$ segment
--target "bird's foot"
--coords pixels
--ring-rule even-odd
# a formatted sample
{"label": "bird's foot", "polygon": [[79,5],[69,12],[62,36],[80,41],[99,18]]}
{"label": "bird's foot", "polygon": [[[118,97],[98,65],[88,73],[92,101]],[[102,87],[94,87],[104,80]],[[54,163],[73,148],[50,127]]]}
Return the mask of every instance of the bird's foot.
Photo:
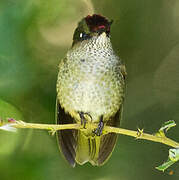
{"label": "bird's foot", "polygon": [[83,125],[83,128],[87,128],[85,127],[86,125],[87,119],[86,121],[85,115],[89,116],[92,121],[92,118],[90,114],[88,113],[82,112],[78,112],[81,120],[81,125]]}
{"label": "bird's foot", "polygon": [[97,128],[92,132],[94,133],[98,136],[100,136],[102,133],[104,127],[103,116],[101,116],[100,121]]}

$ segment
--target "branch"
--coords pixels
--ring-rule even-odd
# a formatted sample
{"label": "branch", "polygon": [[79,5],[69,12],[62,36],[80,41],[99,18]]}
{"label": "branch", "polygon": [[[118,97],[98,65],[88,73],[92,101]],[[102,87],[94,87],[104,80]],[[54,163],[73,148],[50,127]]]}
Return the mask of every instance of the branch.
{"label": "branch", "polygon": [[[170,139],[165,136],[165,132],[166,132],[172,127],[176,125],[174,121],[173,120],[169,120],[161,127],[157,133],[153,135],[149,134],[143,132],[143,128],[142,130],[139,129],[136,131],[120,128],[113,127],[109,126],[104,126],[103,130],[103,134],[112,133],[114,133],[126,135],[134,137],[137,139],[143,139],[161,143],[176,148],[174,149],[170,149],[169,151],[169,155],[168,160],[161,165],[155,168],[161,171],[163,171],[173,164],[179,160],[179,143]],[[21,121],[17,121],[13,119],[8,119],[8,123],[3,123],[0,119],[0,129],[8,131],[17,131],[15,130],[19,128],[28,129],[38,129],[49,130],[52,134],[53,135],[58,130],[72,129],[76,129],[81,131],[85,131],[92,132],[96,127],[97,129],[97,124],[91,123],[87,123],[85,127],[85,129],[80,123],[72,124],[57,125],[51,124],[44,124],[28,123]]]}
{"label": "branch", "polygon": [[148,134],[143,132],[143,128],[142,130],[138,129],[138,131],[129,130],[125,129],[112,127],[106,126],[105,129],[106,130],[109,132],[112,132],[125,135],[131,136],[136,138],[137,139],[143,139],[151,141],[157,142],[173,147],[177,148],[178,146],[179,148],[179,143],[174,141],[173,140],[168,138],[165,136],[158,136],[154,134],[155,135]]}
{"label": "branch", "polygon": [[[164,135],[160,135],[156,134],[153,135],[149,134],[143,132],[143,130],[138,129],[138,131],[129,130],[127,129],[119,128],[108,126],[104,126],[103,133],[104,131],[104,134],[110,133],[114,133],[126,135],[134,137],[137,139],[143,139],[161,143],[172,147],[177,148],[179,147],[179,143],[168,138]],[[53,135],[57,130],[72,129],[76,129],[84,131],[89,129],[94,130],[96,127],[97,129],[97,124],[87,123],[86,126],[85,130],[84,127],[79,124],[66,124],[62,125],[46,124],[27,123],[22,121],[18,121],[11,119],[10,118],[10,122],[8,124],[12,127],[16,128],[31,129],[39,129],[50,130],[52,133]],[[1,130],[2,128],[4,126],[1,126]],[[7,126],[7,124],[5,125]],[[3,129],[5,130],[7,129]]]}

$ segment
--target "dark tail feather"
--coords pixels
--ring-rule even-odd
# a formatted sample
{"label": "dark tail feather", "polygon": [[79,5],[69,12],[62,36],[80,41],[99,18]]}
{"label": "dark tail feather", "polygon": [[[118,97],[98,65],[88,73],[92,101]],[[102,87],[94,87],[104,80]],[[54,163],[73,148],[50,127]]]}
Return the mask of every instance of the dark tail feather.
{"label": "dark tail feather", "polygon": [[[62,152],[65,158],[70,164],[73,167],[75,167],[76,148],[77,142],[77,130],[59,130],[61,131],[57,131],[57,138],[61,152]],[[57,101],[56,110],[56,118],[57,124],[69,124],[74,123],[72,117],[64,112],[64,111],[61,107],[59,103]]]}
{"label": "dark tail feather", "polygon": [[[110,157],[111,156],[117,141],[118,135],[114,133],[108,133],[110,134],[103,135],[101,138],[100,142],[99,155],[98,160],[97,162],[98,166],[103,165]],[[114,117],[112,117],[110,121],[108,121],[107,125],[115,127],[119,127],[120,125],[120,121],[122,117],[122,105],[121,107]]]}
{"label": "dark tail feather", "polygon": [[109,134],[102,136],[101,142],[100,145],[100,147],[98,161],[98,165],[103,165],[110,157],[112,153],[116,143],[118,136],[117,134],[113,133],[109,133]]}

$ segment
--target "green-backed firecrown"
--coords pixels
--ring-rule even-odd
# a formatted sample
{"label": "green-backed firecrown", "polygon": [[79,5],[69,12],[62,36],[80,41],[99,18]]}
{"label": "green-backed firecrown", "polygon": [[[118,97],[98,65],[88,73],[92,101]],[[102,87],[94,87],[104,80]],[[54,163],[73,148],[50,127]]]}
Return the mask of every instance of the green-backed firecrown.
{"label": "green-backed firecrown", "polygon": [[99,166],[104,164],[109,158],[115,146],[117,138],[117,135],[113,133],[104,134],[102,130],[103,130],[104,125],[108,125],[118,127],[120,123],[124,98],[125,82],[126,71],[124,66],[118,56],[114,53],[110,39],[110,29],[111,23],[105,17],[95,14],[91,16],[89,15],[80,21],[74,33],[72,46],[68,51],[64,59],[60,60],[57,84],[57,124],[83,123],[85,129],[86,123],[94,123],[98,125],[98,129],[84,131],[78,130],[62,130],[57,132],[57,137],[61,151],[69,163],[74,167],[76,163],[81,165],[89,161],[93,165]]}

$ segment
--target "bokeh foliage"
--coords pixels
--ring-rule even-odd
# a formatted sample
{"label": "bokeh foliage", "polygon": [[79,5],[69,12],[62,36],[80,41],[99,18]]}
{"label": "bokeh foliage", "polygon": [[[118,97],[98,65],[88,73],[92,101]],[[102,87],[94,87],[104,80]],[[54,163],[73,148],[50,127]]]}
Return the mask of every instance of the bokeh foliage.
{"label": "bokeh foliage", "polygon": [[[179,2],[175,0],[170,1],[166,0],[148,0],[144,1],[134,0],[113,0],[109,1],[105,0],[93,0],[92,3],[96,12],[104,15],[114,20],[112,27],[111,33],[113,45],[116,51],[125,62],[128,74],[127,81],[127,88],[122,127],[133,129],[142,128],[151,133],[156,131],[162,123],[170,119],[174,119],[178,125],[179,113],[178,109],[179,105],[179,43]],[[78,21],[89,13],[89,7],[81,0],[53,0],[49,1],[39,0],[0,0],[0,99],[9,103],[9,108],[13,106],[17,107],[19,114],[16,118],[22,118],[27,122],[54,123],[54,116],[56,92],[55,87],[59,61],[63,58],[67,50],[70,46],[74,29]],[[168,154],[168,148],[163,145],[145,141],[136,141],[132,138],[120,136],[115,150],[111,158],[107,164],[102,167],[93,167],[89,164],[82,166],[78,166],[74,169],[70,168],[58,151],[55,137],[49,136],[47,132],[41,131],[33,131],[21,130],[16,134],[10,134],[7,132],[0,133],[1,150],[0,151],[0,172],[2,180],[17,179],[29,180],[34,179],[42,180],[57,179],[84,179],[109,180],[113,179],[132,180],[130,179],[143,180],[157,179],[159,180],[178,179],[179,176],[177,164],[173,166],[174,175],[170,176],[166,173],[161,173],[153,168],[157,166],[165,159]],[[174,139],[178,139],[178,126],[167,134]]]}

